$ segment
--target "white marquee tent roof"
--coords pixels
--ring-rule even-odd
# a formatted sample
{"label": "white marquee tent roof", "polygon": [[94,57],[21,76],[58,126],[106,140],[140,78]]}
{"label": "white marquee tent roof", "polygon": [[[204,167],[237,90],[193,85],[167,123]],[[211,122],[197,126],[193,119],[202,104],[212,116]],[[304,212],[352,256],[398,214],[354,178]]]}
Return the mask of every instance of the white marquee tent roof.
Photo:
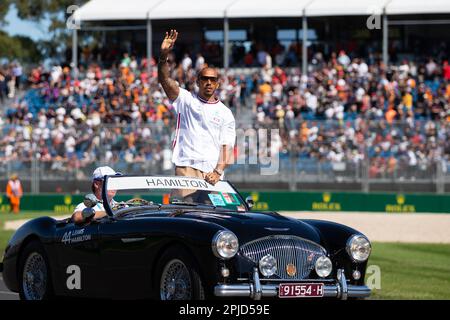
{"label": "white marquee tent roof", "polygon": [[302,16],[304,9],[307,16],[369,15],[375,13],[381,13],[385,7],[387,14],[417,14],[450,13],[450,0],[347,0],[343,1],[329,0],[226,0],[219,1],[211,0],[130,0],[92,0],[75,12],[75,18],[84,21],[119,20],[145,20],[149,18],[153,20],[162,19],[216,18],[222,18],[226,16],[230,18],[255,17],[295,17]]}
{"label": "white marquee tent roof", "polygon": [[307,6],[306,11],[306,16],[332,16],[355,15],[370,15],[374,13],[382,13],[383,9],[386,5],[389,0],[350,0],[340,1],[318,0],[314,0],[311,4]]}
{"label": "white marquee tent roof", "polygon": [[388,4],[388,14],[413,14],[420,13],[424,14],[437,13],[450,13],[450,0],[394,0]]}

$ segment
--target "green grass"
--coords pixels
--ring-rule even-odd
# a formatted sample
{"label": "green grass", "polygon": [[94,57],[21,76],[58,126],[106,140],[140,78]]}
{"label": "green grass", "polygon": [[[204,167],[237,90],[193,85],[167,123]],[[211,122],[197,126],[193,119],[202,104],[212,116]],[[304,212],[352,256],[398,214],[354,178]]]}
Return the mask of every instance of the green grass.
{"label": "green grass", "polygon": [[32,219],[41,216],[49,215],[50,216],[55,216],[55,213],[51,211],[46,212],[40,211],[27,211],[25,212],[21,212],[18,214],[9,213],[5,213],[1,212],[0,215],[0,259],[4,258],[3,257],[4,250],[9,240],[13,236],[14,231],[10,230],[4,230],[4,225],[5,221],[9,221],[25,219]]}
{"label": "green grass", "polygon": [[450,245],[446,244],[415,244],[393,243],[374,243],[371,257],[369,259],[369,265],[379,265],[381,273],[381,289],[373,291],[372,298],[377,299],[450,299]]}
{"label": "green grass", "polygon": [[1,230],[0,233],[0,258],[2,261],[3,257],[4,251],[7,244],[12,235],[13,235],[14,231],[9,231]]}
{"label": "green grass", "polygon": [[25,219],[30,219],[35,218],[41,216],[58,216],[52,211],[26,211],[22,212],[18,213],[20,214],[8,213],[0,212],[0,224],[3,228],[3,223],[6,221],[18,220]]}
{"label": "green grass", "polygon": [[[373,290],[372,299],[450,299],[450,245],[446,244],[415,244],[393,243],[373,243],[373,249],[368,265],[374,265],[379,266],[381,273],[381,290]],[[0,213],[0,257],[2,256],[5,246],[12,235],[14,231],[6,231],[2,229],[5,221],[21,219],[29,219],[44,215],[54,215],[54,212],[28,212],[15,215],[14,214]]]}

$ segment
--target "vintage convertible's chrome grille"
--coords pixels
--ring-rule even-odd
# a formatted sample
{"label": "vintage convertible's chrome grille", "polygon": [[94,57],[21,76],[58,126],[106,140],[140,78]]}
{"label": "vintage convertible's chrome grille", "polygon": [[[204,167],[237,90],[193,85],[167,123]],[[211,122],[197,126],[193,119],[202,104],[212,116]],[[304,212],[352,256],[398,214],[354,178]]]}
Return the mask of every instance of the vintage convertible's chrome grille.
{"label": "vintage convertible's chrome grille", "polygon": [[277,271],[275,276],[284,279],[301,280],[308,276],[313,269],[317,258],[326,253],[325,249],[311,241],[296,236],[280,235],[275,235],[258,239],[243,245],[240,249],[242,254],[254,262],[258,264],[261,258],[269,254],[273,256],[277,261]]}

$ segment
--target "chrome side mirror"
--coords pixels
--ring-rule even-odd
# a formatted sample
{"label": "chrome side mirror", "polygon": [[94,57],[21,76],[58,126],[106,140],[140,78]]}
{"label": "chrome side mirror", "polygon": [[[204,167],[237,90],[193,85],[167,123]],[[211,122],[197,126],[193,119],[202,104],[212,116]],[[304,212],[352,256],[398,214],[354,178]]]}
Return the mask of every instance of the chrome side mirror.
{"label": "chrome side mirror", "polygon": [[249,209],[251,210],[254,205],[254,201],[252,196],[247,196],[245,199],[245,201]]}
{"label": "chrome side mirror", "polygon": [[101,202],[101,201],[97,199],[97,197],[93,194],[92,193],[90,194],[85,195],[83,202],[86,207],[88,208],[92,208],[96,206],[97,204]]}

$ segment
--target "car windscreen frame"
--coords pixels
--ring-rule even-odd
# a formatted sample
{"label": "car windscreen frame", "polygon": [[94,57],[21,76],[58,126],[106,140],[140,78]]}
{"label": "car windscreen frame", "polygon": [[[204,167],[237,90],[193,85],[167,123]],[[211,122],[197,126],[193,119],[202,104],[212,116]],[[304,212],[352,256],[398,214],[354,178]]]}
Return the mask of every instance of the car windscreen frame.
{"label": "car windscreen frame", "polygon": [[[171,176],[155,176],[133,175],[123,175],[119,176],[115,175],[104,175],[103,180],[102,197],[104,209],[108,216],[113,217],[114,215],[112,208],[110,206],[107,196],[108,187],[108,183],[110,178],[118,179],[125,178],[141,178],[145,177],[158,178],[191,178],[197,180],[203,180],[195,177]],[[235,192],[240,201],[240,203],[244,205],[246,211],[249,211],[249,207],[242,196],[236,188],[230,181],[226,180],[219,180],[228,184],[231,189]],[[129,189],[132,190],[134,189]]]}

